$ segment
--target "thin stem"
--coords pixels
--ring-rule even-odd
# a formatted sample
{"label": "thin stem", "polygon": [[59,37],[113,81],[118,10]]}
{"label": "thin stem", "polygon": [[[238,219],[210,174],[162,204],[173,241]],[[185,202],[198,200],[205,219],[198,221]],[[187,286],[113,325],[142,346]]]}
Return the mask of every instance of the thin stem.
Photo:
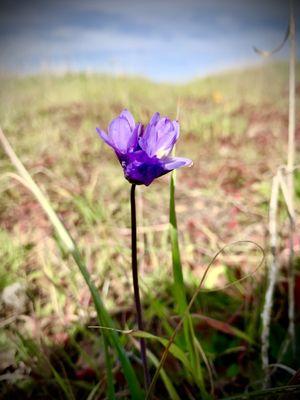
{"label": "thin stem", "polygon": [[263,386],[264,388],[268,387],[270,375],[269,366],[269,356],[268,354],[269,348],[271,315],[272,311],[274,292],[277,279],[278,270],[277,251],[277,238],[278,234],[277,229],[277,219],[278,203],[280,184],[278,172],[273,178],[272,185],[269,209],[269,225],[270,247],[271,252],[270,259],[270,263],[268,271],[267,288],[265,295],[265,301],[261,315],[262,319],[262,329],[261,336],[262,344],[261,348],[262,364],[264,372],[264,379]]}
{"label": "thin stem", "polygon": [[290,200],[293,204],[294,188],[294,175],[293,175],[295,155],[295,134],[296,114],[295,109],[296,95],[295,97],[296,85],[295,71],[296,65],[296,33],[295,18],[293,6],[293,2],[294,1],[290,0],[290,34],[289,32],[290,40],[290,48],[289,71],[289,114],[288,137],[288,148],[287,171],[288,173],[287,178],[288,188],[290,192]]}
{"label": "thin stem", "polygon": [[[287,172],[287,184],[289,192],[289,202],[290,202],[293,214],[294,214],[294,176],[293,172],[294,168],[295,150],[295,125],[296,111],[295,104],[296,98],[295,94],[296,84],[295,78],[296,56],[296,36],[295,17],[293,7],[293,1],[290,0],[290,50],[289,73],[289,116],[288,139],[288,149]],[[293,216],[290,219],[290,233],[289,238],[290,246],[288,277],[288,286],[289,308],[288,312],[289,318],[289,324],[288,331],[292,344],[293,354],[295,355],[296,346],[295,335],[295,280],[294,257],[294,238],[295,224]]]}
{"label": "thin stem", "polygon": [[[136,185],[132,183],[130,196],[131,204],[131,235],[132,257],[132,275],[133,279],[134,295],[137,317],[138,329],[142,331],[144,330],[143,323],[141,303],[140,299],[139,290],[138,274],[137,253],[137,235],[136,212],[135,191]],[[147,364],[146,349],[146,343],[144,338],[140,338],[140,348],[144,374],[145,387],[146,391],[150,384],[150,377]]]}

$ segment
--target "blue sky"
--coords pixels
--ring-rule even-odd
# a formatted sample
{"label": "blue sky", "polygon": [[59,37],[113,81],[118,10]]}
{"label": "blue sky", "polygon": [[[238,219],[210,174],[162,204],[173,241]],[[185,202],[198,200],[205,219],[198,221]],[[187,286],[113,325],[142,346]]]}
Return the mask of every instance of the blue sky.
{"label": "blue sky", "polygon": [[[122,73],[143,75],[159,81],[182,81],[220,71],[261,62],[258,56],[252,51],[252,45],[264,48],[270,48],[279,42],[286,30],[288,15],[288,1],[278,0],[158,0],[51,0],[2,0],[0,18],[0,70],[25,73],[29,73],[47,69],[61,71],[68,69],[111,72],[115,74]],[[281,59],[288,56],[288,45],[280,54]],[[296,13],[299,17],[299,6]]]}

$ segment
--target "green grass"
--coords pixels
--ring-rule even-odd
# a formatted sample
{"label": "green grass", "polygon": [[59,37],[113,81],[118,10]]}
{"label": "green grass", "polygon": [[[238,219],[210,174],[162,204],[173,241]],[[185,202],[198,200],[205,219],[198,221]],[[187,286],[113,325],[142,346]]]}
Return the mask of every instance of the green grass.
{"label": "green grass", "polygon": [[[0,124],[15,150],[40,187],[47,192],[52,205],[76,242],[92,280],[116,326],[121,329],[135,328],[135,320],[130,269],[130,239],[129,186],[113,153],[100,141],[95,131],[96,126],[106,127],[109,121],[125,107],[130,109],[136,118],[145,123],[156,110],[175,119],[178,105],[180,110],[181,136],[176,150],[178,155],[192,158],[195,166],[178,171],[176,189],[176,208],[183,277],[188,302],[196,289],[206,266],[214,254],[225,243],[241,239],[251,239],[264,246],[270,179],[277,166],[285,162],[288,70],[285,64],[277,64],[200,79],[184,85],[155,84],[145,79],[82,74],[2,79],[0,83]],[[90,293],[72,258],[68,255],[51,225],[30,193],[5,173],[14,171],[8,159],[0,148],[1,189],[0,208],[0,290],[16,281],[26,285],[26,308],[19,314],[14,309],[4,306],[1,311],[0,354],[0,371],[1,375],[17,373],[18,378],[8,375],[1,383],[0,395],[18,398],[67,398],[104,398],[107,386],[104,364],[104,350],[98,331],[87,327],[98,324]],[[217,398],[243,393],[245,386],[256,391],[260,385],[259,319],[263,290],[263,269],[253,278],[223,292],[200,293],[191,310],[195,335],[213,368],[213,379]],[[170,337],[181,313],[173,291],[171,248],[169,233],[169,177],[165,176],[149,187],[137,187],[138,224],[142,227],[139,234],[139,252],[142,294],[147,332],[166,340]],[[200,398],[196,381],[179,358],[171,353],[161,373],[155,393],[159,398]],[[220,287],[254,269],[259,259],[256,253],[233,248],[215,262],[207,283],[207,288]],[[271,352],[274,362],[286,327],[284,280],[278,287],[278,310]],[[115,333],[141,383],[142,375],[133,338],[125,334]],[[114,364],[113,377],[116,393],[128,398],[128,387],[116,356],[110,347],[108,356]],[[148,339],[152,377],[162,355],[164,346],[160,341]],[[281,371],[274,375],[274,384],[286,385],[289,380],[288,373]],[[185,335],[179,334],[174,344],[184,353],[187,349]],[[282,236],[282,253],[285,248],[286,227],[283,217],[279,226]],[[210,382],[204,362],[201,362],[206,390],[210,392]],[[288,355],[283,362],[297,369]]]}

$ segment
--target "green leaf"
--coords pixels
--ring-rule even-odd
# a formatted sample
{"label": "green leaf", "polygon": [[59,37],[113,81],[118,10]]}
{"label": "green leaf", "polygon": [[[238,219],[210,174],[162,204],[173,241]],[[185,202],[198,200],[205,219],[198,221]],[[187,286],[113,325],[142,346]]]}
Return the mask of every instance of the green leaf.
{"label": "green leaf", "polygon": [[92,296],[95,306],[97,313],[99,324],[106,327],[113,328],[109,331],[103,333],[106,335],[110,343],[116,350],[123,368],[123,370],[131,395],[132,399],[137,400],[143,400],[143,392],[137,379],[135,372],[115,331],[113,322],[103,304],[97,289],[91,279],[88,271],[80,256],[79,252],[76,247],[75,252],[72,252],[73,257],[77,264],[88,286]]}
{"label": "green leaf", "polygon": [[[163,368],[160,371],[160,375],[163,382],[169,394],[169,398],[172,400],[180,400],[180,398],[176,391],[172,382],[168,376]],[[147,355],[151,362],[152,362],[157,368],[159,364],[159,360],[155,357],[153,353],[148,350],[147,353]]]}
{"label": "green leaf", "polygon": [[[67,252],[71,254],[79,268],[80,271],[90,290],[97,313],[99,324],[108,327],[114,327],[113,322],[103,304],[98,291],[91,279],[90,275],[77,247],[70,234],[54,210],[50,202],[46,196],[35,182],[23,164],[14,151],[0,127],[0,141],[6,153],[17,170],[20,175],[16,175],[17,179],[34,195],[54,227],[59,238],[62,242]],[[128,386],[133,400],[143,400],[143,393],[134,370],[118,337],[114,331],[109,334],[105,333],[110,344],[116,351],[119,357]],[[107,357],[106,361],[107,377],[111,374],[110,367]],[[111,384],[107,390],[112,391]]]}
{"label": "green leaf", "polygon": [[51,369],[55,378],[55,379],[65,394],[65,395],[67,399],[75,400],[75,398],[71,388],[70,385],[67,380],[62,378],[58,372],[51,366]]}
{"label": "green leaf", "polygon": [[[187,357],[183,351],[176,345],[172,343],[169,350],[172,355],[179,360],[190,373],[193,374],[193,370],[189,361]],[[160,337],[147,332],[141,331],[131,331],[130,334],[131,335],[135,337],[148,339],[153,340],[155,340],[159,342],[165,347],[167,347],[169,340],[165,338]]]}
{"label": "green leaf", "polygon": [[[171,175],[170,184],[170,211],[169,209],[170,234],[172,253],[172,261],[174,281],[174,295],[180,317],[183,317],[186,311],[188,303],[187,302],[186,293],[184,284],[182,268],[179,245],[177,223],[175,204],[175,171],[173,171]],[[189,312],[185,317],[183,324],[183,328],[186,347],[191,361],[192,369],[198,378],[197,381],[204,397],[206,393],[200,361],[199,354],[195,344],[196,340],[191,316]]]}

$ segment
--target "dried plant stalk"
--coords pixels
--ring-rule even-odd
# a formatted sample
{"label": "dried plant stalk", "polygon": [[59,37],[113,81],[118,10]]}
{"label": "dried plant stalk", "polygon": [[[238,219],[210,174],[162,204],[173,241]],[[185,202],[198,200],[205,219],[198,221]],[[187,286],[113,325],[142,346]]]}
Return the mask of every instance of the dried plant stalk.
{"label": "dried plant stalk", "polygon": [[24,183],[31,191],[35,196],[42,207],[58,233],[60,238],[65,246],[66,250],[72,253],[75,249],[74,243],[69,234],[53,209],[49,201],[46,196],[34,181],[15,153],[9,142],[0,127],[0,142],[5,152],[8,156],[15,167]]}
{"label": "dried plant stalk", "polygon": [[296,354],[295,327],[295,294],[294,247],[295,217],[294,198],[294,172],[295,168],[294,164],[295,158],[295,122],[296,118],[295,114],[296,106],[295,90],[296,84],[295,76],[296,60],[296,32],[295,19],[293,5],[293,0],[290,0],[290,16],[288,29],[282,43],[276,48],[270,52],[262,51],[255,49],[258,53],[264,56],[269,56],[280,50],[289,38],[290,44],[289,73],[289,112],[288,135],[287,164],[285,168],[279,168],[276,175],[273,179],[272,189],[270,203],[269,228],[271,253],[270,265],[268,275],[268,285],[265,297],[265,302],[262,314],[262,364],[265,375],[264,385],[267,386],[269,378],[268,356],[270,323],[273,300],[273,295],[276,282],[277,269],[276,250],[277,235],[276,226],[276,216],[278,205],[278,200],[279,190],[281,189],[286,205],[290,222],[289,245],[288,280],[288,316],[289,320],[288,333],[288,338],[292,345],[293,353]]}
{"label": "dried plant stalk", "polygon": [[295,78],[296,56],[296,34],[295,19],[293,7],[293,3],[291,0],[290,5],[290,49],[289,72],[289,116],[288,139],[287,177],[287,184],[289,195],[289,203],[291,207],[291,212],[289,213],[290,223],[289,246],[288,284],[288,295],[289,305],[288,314],[289,320],[288,333],[291,340],[294,356],[296,351],[295,330],[295,282],[294,259],[294,233],[295,229],[294,208],[294,170],[295,148],[295,89],[296,85]]}
{"label": "dried plant stalk", "polygon": [[279,181],[279,175],[278,173],[273,177],[269,209],[269,226],[270,248],[270,262],[268,271],[267,288],[265,297],[265,301],[262,313],[262,332],[261,336],[262,344],[262,349],[261,353],[262,359],[262,364],[264,372],[264,387],[268,386],[269,376],[269,359],[268,355],[271,314],[273,303],[273,296],[277,278],[278,271],[278,267],[276,254],[277,244],[277,218],[278,202],[280,182]]}

